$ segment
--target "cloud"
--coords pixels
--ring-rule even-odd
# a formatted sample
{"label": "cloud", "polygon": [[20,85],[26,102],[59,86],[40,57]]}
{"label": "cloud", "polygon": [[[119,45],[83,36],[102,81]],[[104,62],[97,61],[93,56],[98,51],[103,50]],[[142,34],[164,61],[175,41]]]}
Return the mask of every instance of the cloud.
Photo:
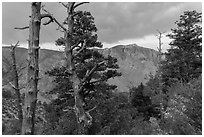
{"label": "cloud", "polygon": [[[129,2],[125,3],[119,2],[95,2],[88,4],[79,7],[78,9],[83,10],[90,11],[95,19],[95,23],[98,29],[98,35],[101,42],[109,44],[113,43],[117,43],[120,41],[134,39],[141,39],[147,36],[157,34],[156,29],[159,29],[161,31],[170,31],[171,28],[175,27],[174,23],[185,10],[198,10],[200,13],[202,10],[202,3],[185,3],[157,2]],[[25,43],[28,38],[28,30],[23,31],[17,30],[12,29],[17,26],[27,26],[29,22],[30,8],[30,3],[24,3],[20,2],[16,3],[5,3],[5,1],[2,5],[2,32],[3,36],[2,39],[4,44],[14,43],[19,40]],[[64,35],[60,32],[56,31],[57,25],[53,23],[47,26],[42,26],[41,33],[41,37],[40,42],[43,43],[49,42],[53,42],[59,37]],[[47,10],[54,14],[55,18],[56,17],[61,23],[66,16],[66,10],[58,3],[48,3],[44,3]]]}

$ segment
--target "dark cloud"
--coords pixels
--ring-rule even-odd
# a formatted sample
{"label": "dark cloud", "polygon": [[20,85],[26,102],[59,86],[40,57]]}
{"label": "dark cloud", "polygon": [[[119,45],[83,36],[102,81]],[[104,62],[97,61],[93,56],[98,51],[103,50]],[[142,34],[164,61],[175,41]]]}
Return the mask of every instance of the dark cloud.
{"label": "dark cloud", "polygon": [[[115,3],[103,3],[95,2],[97,3],[92,3],[81,6],[79,9],[90,11],[94,17],[98,30],[99,40],[103,42],[110,43],[115,43],[121,40],[130,39],[141,38],[147,35],[155,34],[157,29],[164,31],[168,31],[174,26],[174,22],[179,19],[179,16],[186,10],[198,10],[200,13],[202,8],[202,3],[164,3],[155,3],[150,2],[146,3],[138,2],[130,3],[132,2],[124,3],[119,2]],[[3,39],[3,43],[6,44],[14,43],[18,40],[24,42],[25,42],[28,37],[28,30],[22,31],[12,29],[17,26],[27,26],[29,22],[30,8],[30,3],[2,3],[2,22],[3,26],[2,29]],[[47,26],[42,26],[41,35],[41,42],[52,42],[62,35],[60,32],[56,31],[57,25],[53,24]],[[56,18],[62,22],[66,16],[66,12],[64,8],[58,3],[42,3],[46,5],[46,9],[52,13],[53,13]]]}

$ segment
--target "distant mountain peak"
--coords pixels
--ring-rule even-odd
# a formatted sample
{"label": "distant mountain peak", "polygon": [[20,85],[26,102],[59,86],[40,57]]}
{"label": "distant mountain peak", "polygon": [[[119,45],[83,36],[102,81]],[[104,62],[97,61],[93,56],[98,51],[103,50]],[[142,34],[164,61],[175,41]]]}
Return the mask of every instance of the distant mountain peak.
{"label": "distant mountain peak", "polygon": [[149,48],[141,46],[137,45],[139,44],[132,43],[134,44],[130,44],[120,45],[122,44],[118,45],[117,45],[113,47],[109,48],[105,48],[105,50],[107,50],[113,48],[113,49],[116,48],[128,48],[132,49],[130,48],[137,49],[135,48],[141,49],[152,50],[158,52],[156,50]]}
{"label": "distant mountain peak", "polygon": [[[114,47],[110,48],[102,49],[94,49],[97,50],[105,56],[109,55],[114,57],[118,59],[119,70],[122,74],[122,76],[120,77],[114,77],[116,78],[109,80],[110,83],[118,86],[118,91],[121,92],[128,92],[130,87],[134,86],[138,86],[141,82],[145,83],[148,81],[148,77],[150,73],[154,75],[157,69],[158,58],[158,52],[152,49],[147,48],[139,46],[136,44],[128,44],[126,45],[118,45]],[[51,83],[52,79],[52,78],[45,75],[44,72],[55,66],[59,65],[65,56],[60,52],[55,50],[41,49],[40,52],[40,56],[39,61],[41,81],[39,84],[40,89],[42,89],[42,92],[46,92],[52,89],[53,84]],[[26,63],[27,54],[27,49],[18,47],[16,51],[17,61],[19,63],[23,62]],[[6,47],[2,47],[2,55],[8,58],[9,58],[10,53],[9,55],[10,50]],[[26,75],[26,68],[24,74]]]}

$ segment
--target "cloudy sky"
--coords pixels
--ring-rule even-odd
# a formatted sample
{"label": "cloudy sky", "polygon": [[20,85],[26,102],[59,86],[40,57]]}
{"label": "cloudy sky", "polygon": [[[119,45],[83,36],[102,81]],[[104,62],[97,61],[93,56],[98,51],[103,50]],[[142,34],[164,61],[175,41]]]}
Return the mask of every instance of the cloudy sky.
{"label": "cloudy sky", "polygon": [[[155,30],[168,33],[170,32],[171,28],[175,28],[174,22],[179,19],[179,17],[184,11],[189,10],[196,10],[201,13],[202,9],[202,2],[177,2],[173,3],[169,2],[129,2],[125,3],[119,2],[93,2],[82,6],[77,9],[81,10],[85,10],[91,12],[95,19],[95,23],[98,29],[98,33],[99,39],[104,45],[104,47],[111,47],[120,44],[131,44],[135,43],[141,46],[156,49],[158,44],[158,40],[155,35],[159,33]],[[3,45],[8,45],[20,41],[21,46],[26,46],[27,44],[26,40],[28,39],[28,30],[14,30],[13,27],[21,27],[28,26],[29,22],[30,8],[30,3],[26,3],[22,2],[15,3],[9,2],[10,3],[2,2],[2,41]],[[42,26],[40,38],[41,48],[46,48],[57,49],[53,42],[59,37],[64,35],[56,30],[57,25],[53,23],[47,26]],[[49,3],[43,3],[46,9],[50,12],[61,22],[63,21],[66,16],[66,11],[63,6],[58,3],[51,2]],[[164,36],[162,39],[164,44],[164,49],[168,48],[168,44],[170,40]]]}

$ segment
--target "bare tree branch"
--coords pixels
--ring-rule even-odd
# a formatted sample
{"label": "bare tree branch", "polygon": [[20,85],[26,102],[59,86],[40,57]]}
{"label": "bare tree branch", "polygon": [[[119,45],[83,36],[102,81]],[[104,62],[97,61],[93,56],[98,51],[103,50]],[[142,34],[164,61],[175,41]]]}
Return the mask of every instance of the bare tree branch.
{"label": "bare tree branch", "polygon": [[59,26],[55,29],[58,30],[61,32],[63,32],[65,31],[60,29],[63,29],[58,25]]}
{"label": "bare tree branch", "polygon": [[104,81],[106,79],[102,79],[98,80],[89,82],[89,84],[93,84]]}
{"label": "bare tree branch", "polygon": [[2,56],[2,63],[5,63],[10,69],[12,66],[11,62],[7,57],[3,56]]}
{"label": "bare tree branch", "polygon": [[58,2],[61,4],[66,8],[68,8],[67,4],[62,3],[64,2]]}
{"label": "bare tree branch", "polygon": [[79,44],[74,44],[76,45],[72,46],[71,50],[73,50],[77,47],[81,48],[80,47]]}
{"label": "bare tree branch", "polygon": [[69,12],[73,12],[74,10],[74,8],[75,2],[72,2],[70,7]]}
{"label": "bare tree branch", "polygon": [[57,23],[58,26],[61,27],[66,33],[67,29],[53,17],[51,13],[48,12],[48,11],[43,8],[42,10],[48,14],[43,14],[45,15],[42,14],[41,16],[49,17],[53,19],[52,20],[56,23]]}
{"label": "bare tree branch", "polygon": [[82,2],[80,3],[79,3],[73,6],[75,7],[73,7],[74,9],[81,5],[88,3],[90,2]]}
{"label": "bare tree branch", "polygon": [[85,84],[88,80],[89,82],[89,80],[92,75],[96,70],[99,66],[105,63],[105,61],[103,61],[99,63],[94,66],[91,70],[86,72],[86,75],[85,75],[83,80],[81,82],[81,86],[79,90],[79,94],[81,92],[84,87]]}
{"label": "bare tree branch", "polygon": [[19,67],[17,71],[18,71],[18,77],[20,77],[24,74],[22,72],[21,74],[22,70],[23,70],[27,67],[25,66],[21,66],[23,67]]}
{"label": "bare tree branch", "polygon": [[51,23],[52,21],[53,23],[53,17],[49,14],[41,14],[41,19],[44,19],[42,18],[48,17],[50,20],[47,22],[43,23],[43,25],[47,25]]}
{"label": "bare tree branch", "polygon": [[88,112],[89,113],[98,107],[96,106],[93,107],[93,108],[85,112],[87,113]]}
{"label": "bare tree branch", "polygon": [[15,48],[20,45],[18,45],[19,43],[19,41],[16,41],[18,42],[14,45],[11,44],[11,48]]}
{"label": "bare tree branch", "polygon": [[65,112],[72,110],[75,110],[75,108],[73,107],[68,106],[64,109],[62,110]]}
{"label": "bare tree branch", "polygon": [[84,83],[95,71],[99,66],[105,63],[105,61],[103,61],[99,63],[94,66],[89,72],[88,74],[87,72],[87,76],[86,74],[83,80]]}
{"label": "bare tree branch", "polygon": [[[86,40],[85,43],[83,43],[81,48],[75,53],[75,56],[81,52],[86,48]],[[81,42],[80,40],[78,44]]]}
{"label": "bare tree branch", "polygon": [[18,90],[14,85],[14,84],[11,83],[13,82],[9,82],[10,85],[13,89]]}
{"label": "bare tree branch", "polygon": [[83,42],[81,41],[83,40],[79,40],[78,42],[71,47],[71,49],[73,49],[80,46],[78,45]]}
{"label": "bare tree branch", "polygon": [[46,14],[41,14],[41,19],[45,18],[46,17],[50,18],[51,20],[53,18],[51,14],[45,10],[44,9],[42,9],[48,13]]}
{"label": "bare tree branch", "polygon": [[16,27],[13,29],[25,30],[23,29],[28,29],[30,27],[28,26],[24,27]]}

